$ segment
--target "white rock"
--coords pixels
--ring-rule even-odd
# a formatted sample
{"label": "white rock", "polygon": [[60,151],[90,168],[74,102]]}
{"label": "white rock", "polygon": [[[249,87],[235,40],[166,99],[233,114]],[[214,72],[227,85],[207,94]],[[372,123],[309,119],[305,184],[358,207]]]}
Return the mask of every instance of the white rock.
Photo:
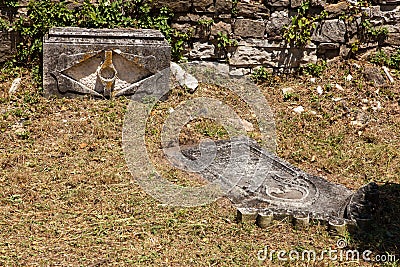
{"label": "white rock", "polygon": [[351,81],[353,78],[351,74],[348,74],[346,78],[346,81]]}
{"label": "white rock", "polygon": [[299,107],[293,108],[293,111],[297,113],[301,113],[305,111],[303,107],[301,106],[297,106]]}
{"label": "white rock", "polygon": [[339,90],[344,90],[342,86],[338,84],[335,84],[335,88]]}
{"label": "white rock", "polygon": [[295,92],[293,91],[295,90],[291,87],[286,87],[281,89],[283,94],[285,95],[291,93]]}
{"label": "white rock", "polygon": [[310,78],[310,82],[313,83],[317,82],[316,81],[316,79],[317,78],[314,77]]}
{"label": "white rock", "polygon": [[336,102],[340,101],[344,98],[338,97],[336,98],[332,98],[333,101]]}
{"label": "white rock", "polygon": [[18,78],[14,79],[14,80],[9,90],[9,94],[11,95],[13,94],[19,89],[21,81],[21,78]]}
{"label": "white rock", "polygon": [[323,95],[323,90],[321,86],[318,86],[317,89],[317,93],[321,95],[322,93]]}
{"label": "white rock", "polygon": [[169,113],[173,113],[174,111],[175,110],[171,107],[169,107],[168,111]]}
{"label": "white rock", "polygon": [[363,101],[361,102],[365,104],[369,103],[369,100],[365,98],[360,101]]}
{"label": "white rock", "polygon": [[385,66],[382,67],[384,71],[390,82],[390,83],[394,83],[394,80],[390,73],[388,68]]}
{"label": "white rock", "polygon": [[246,120],[242,119],[241,118],[241,122],[246,132],[247,131],[253,131],[254,129],[254,127],[252,123]]}
{"label": "white rock", "polygon": [[174,76],[179,85],[183,87],[188,88],[191,93],[193,93],[197,88],[199,83],[198,82],[196,78],[182,69],[177,63],[173,62],[171,62],[170,67],[172,75]]}
{"label": "white rock", "polygon": [[376,101],[372,107],[372,108],[374,111],[378,111],[382,109],[382,107],[380,101]]}

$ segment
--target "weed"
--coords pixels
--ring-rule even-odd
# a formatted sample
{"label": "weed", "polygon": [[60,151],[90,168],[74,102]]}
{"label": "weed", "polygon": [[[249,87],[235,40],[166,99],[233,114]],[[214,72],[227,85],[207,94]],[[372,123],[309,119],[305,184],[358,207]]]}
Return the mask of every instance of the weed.
{"label": "weed", "polygon": [[257,83],[262,82],[271,82],[273,78],[272,73],[268,71],[265,67],[262,66],[258,68],[254,70],[254,71],[252,74],[251,79]]}
{"label": "weed", "polygon": [[307,13],[309,13],[310,1],[306,1],[301,4],[296,15],[292,17],[291,24],[283,28],[283,37],[289,45],[298,47],[302,47],[308,44],[311,39],[312,30],[316,28],[315,22],[324,19],[327,15],[327,11],[322,11],[319,15],[315,16],[311,16]]}
{"label": "weed", "polygon": [[318,77],[326,70],[327,66],[326,61],[322,61],[319,63],[315,63],[317,64],[311,63],[309,63],[301,68],[302,72],[308,75],[315,76],[313,77]]}
{"label": "weed", "polygon": [[400,49],[396,50],[396,52],[390,55],[387,55],[383,50],[379,49],[376,53],[369,58],[369,61],[372,63],[382,66],[384,65],[392,68],[398,70],[400,70]]}

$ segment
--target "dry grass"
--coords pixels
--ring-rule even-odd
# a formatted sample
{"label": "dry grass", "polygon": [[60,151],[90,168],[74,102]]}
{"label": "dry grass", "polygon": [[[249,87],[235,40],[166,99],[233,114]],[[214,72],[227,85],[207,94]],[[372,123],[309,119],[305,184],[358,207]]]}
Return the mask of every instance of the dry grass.
{"label": "dry grass", "polygon": [[[261,229],[254,225],[240,225],[235,222],[235,210],[225,198],[210,205],[194,208],[165,207],[148,196],[138,185],[127,169],[121,147],[121,136],[124,114],[129,100],[122,98],[104,101],[88,99],[45,99],[35,92],[28,71],[21,69],[15,73],[3,71],[0,80],[0,127],[1,135],[0,152],[0,265],[9,266],[190,266],[267,266],[271,265],[326,266],[358,266],[367,264],[321,261],[308,263],[302,262],[257,261],[257,252],[267,246],[274,250],[335,249],[337,237],[329,236],[324,226],[318,224],[299,232],[286,222],[275,222],[269,229]],[[370,181],[400,184],[400,100],[399,83],[378,89],[364,81],[360,70],[349,64],[336,64],[313,84],[308,77],[281,78],[274,86],[260,85],[275,114],[278,140],[278,155],[307,171],[354,189]],[[203,85],[193,96],[178,88],[174,90],[168,100],[158,105],[149,122],[147,144],[153,161],[172,180],[176,179],[185,184],[202,183],[193,177],[167,166],[160,153],[159,130],[169,108],[190,97],[205,96],[217,98],[229,104],[245,119],[257,125],[244,103],[220,88],[210,85]],[[388,194],[383,199],[392,204],[384,207],[379,227],[372,228],[371,232],[346,236],[351,248],[368,248],[376,253],[398,253],[400,233],[399,212],[399,189],[388,184],[385,189]],[[199,120],[183,130],[179,140],[186,143],[194,143],[204,137],[219,139],[227,136],[221,127],[204,120]],[[14,76],[23,75],[22,87],[16,95],[8,96],[7,92]],[[294,92],[290,97],[282,94],[281,87],[293,86]],[[307,110],[300,115],[293,112],[292,108],[301,105]],[[370,105],[380,101],[382,108],[375,112]],[[316,92],[317,85],[321,85],[325,92],[320,97]],[[354,77],[350,83],[343,79],[349,72]],[[362,119],[363,125],[350,125],[357,119]],[[250,135],[257,139],[258,133],[256,128]],[[344,90],[335,89],[335,83],[340,84]],[[332,98],[344,98],[335,102]]]}

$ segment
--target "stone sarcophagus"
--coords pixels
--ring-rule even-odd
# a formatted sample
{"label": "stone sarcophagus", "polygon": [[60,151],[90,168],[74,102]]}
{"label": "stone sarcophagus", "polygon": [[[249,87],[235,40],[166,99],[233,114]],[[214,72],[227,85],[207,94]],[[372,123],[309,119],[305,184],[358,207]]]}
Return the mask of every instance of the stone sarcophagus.
{"label": "stone sarcophagus", "polygon": [[116,96],[132,96],[140,89],[141,97],[162,94],[169,85],[170,46],[159,31],[147,29],[89,29],[69,27],[65,28],[51,28],[44,40],[43,51],[43,83],[45,96],[54,95],[64,97],[72,97],[80,95],[89,95],[101,98],[108,98]]}

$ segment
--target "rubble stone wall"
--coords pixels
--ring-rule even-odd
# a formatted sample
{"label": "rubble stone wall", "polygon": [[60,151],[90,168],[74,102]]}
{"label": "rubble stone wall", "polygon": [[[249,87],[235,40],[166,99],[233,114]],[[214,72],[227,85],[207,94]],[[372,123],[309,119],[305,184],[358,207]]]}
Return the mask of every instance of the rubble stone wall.
{"label": "rubble stone wall", "polygon": [[[237,75],[246,74],[256,67],[263,66],[278,71],[286,71],[300,66],[307,63],[314,63],[319,59],[330,59],[338,56],[347,57],[356,46],[358,53],[373,50],[379,46],[389,50],[395,50],[400,44],[400,0],[375,1],[371,6],[361,8],[364,18],[360,14],[354,14],[355,1],[319,0],[311,0],[309,13],[319,15],[324,9],[328,14],[322,21],[316,22],[316,27],[312,31],[310,43],[303,47],[289,46],[283,36],[283,27],[291,24],[292,17],[296,15],[298,8],[302,5],[303,0],[157,0],[153,0],[152,5],[158,7],[167,6],[175,13],[171,23],[174,28],[191,34],[191,38],[185,52],[185,56],[188,60],[215,61],[224,61],[228,63],[232,73]],[[362,25],[365,18],[371,23],[373,29],[387,28],[388,33],[383,40],[363,40],[359,33],[367,30]],[[0,62],[8,48],[12,49],[10,33],[3,32],[0,36]],[[232,46],[221,47],[221,34],[225,34],[230,40],[236,40]],[[2,17],[8,14],[1,9]]]}

